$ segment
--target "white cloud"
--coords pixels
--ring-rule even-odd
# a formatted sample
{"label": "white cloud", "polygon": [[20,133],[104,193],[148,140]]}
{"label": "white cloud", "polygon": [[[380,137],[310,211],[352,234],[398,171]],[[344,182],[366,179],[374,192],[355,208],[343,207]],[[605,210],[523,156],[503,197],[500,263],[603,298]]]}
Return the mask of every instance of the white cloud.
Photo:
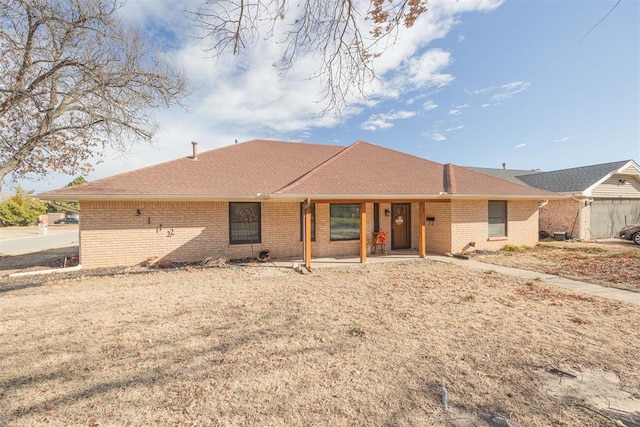
{"label": "white cloud", "polygon": [[564,137],[562,138],[560,138],[553,141],[555,142],[563,142],[573,139],[573,137]]}
{"label": "white cloud", "polygon": [[449,133],[450,132],[462,129],[464,126],[462,125],[461,125],[454,127],[445,129],[445,132]]}
{"label": "white cloud", "polygon": [[458,42],[463,42],[465,40],[466,36],[461,34],[461,35],[458,36]]}
{"label": "white cloud", "polygon": [[525,81],[516,81],[497,86],[492,86],[484,88],[472,90],[465,90],[465,93],[476,96],[481,95],[490,95],[489,102],[482,104],[482,109],[490,106],[499,105],[501,101],[510,98],[519,93],[527,89],[532,83]]}
{"label": "white cloud", "polygon": [[451,115],[458,116],[462,114],[463,110],[469,107],[469,104],[464,104],[462,105],[454,106],[453,108],[449,110],[448,114]]}
{"label": "white cloud", "polygon": [[491,97],[491,101],[500,101],[511,97],[516,94],[521,92],[527,89],[531,84],[530,82],[519,81],[517,82],[508,83],[499,87],[499,92],[495,94]]}
{"label": "white cloud", "polygon": [[438,132],[434,132],[431,136],[434,141],[443,141],[447,139],[443,134]]}
{"label": "white cloud", "polygon": [[434,110],[432,109],[438,108],[438,104],[430,100],[428,101],[427,101],[423,104],[422,108],[427,111]]}
{"label": "white cloud", "polygon": [[412,117],[416,115],[416,112],[412,111],[393,111],[393,110],[387,113],[375,114],[370,116],[367,120],[359,126],[364,130],[376,131],[377,130],[389,128],[394,126],[393,121],[401,119],[407,119]]}
{"label": "white cloud", "polygon": [[522,143],[517,145],[513,148],[517,149],[525,147],[528,144],[524,143]]}

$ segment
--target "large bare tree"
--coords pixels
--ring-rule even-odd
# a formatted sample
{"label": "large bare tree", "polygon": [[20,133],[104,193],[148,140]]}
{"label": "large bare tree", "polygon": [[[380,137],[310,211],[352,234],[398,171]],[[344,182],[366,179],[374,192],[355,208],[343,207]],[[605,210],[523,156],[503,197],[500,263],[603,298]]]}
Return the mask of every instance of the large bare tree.
{"label": "large bare tree", "polygon": [[203,0],[199,8],[190,11],[191,17],[203,31],[202,39],[206,49],[218,55],[228,51],[239,55],[244,48],[260,39],[269,39],[284,46],[284,52],[277,67],[285,73],[303,56],[314,55],[319,59],[319,66],[312,78],[319,78],[322,82],[321,102],[326,104],[325,112],[340,113],[353,97],[361,98],[366,95],[367,86],[376,78],[372,60],[390,46],[399,29],[413,26],[417,18],[427,11],[428,0]]}
{"label": "large bare tree", "polygon": [[18,177],[28,174],[43,175],[51,171],[69,174],[86,173],[105,146],[125,147],[137,140],[151,138],[156,128],[151,112],[152,108],[172,105],[184,96],[185,83],[182,73],[167,64],[145,40],[142,33],[124,22],[118,14],[118,0],[0,0],[0,183],[9,172]]}

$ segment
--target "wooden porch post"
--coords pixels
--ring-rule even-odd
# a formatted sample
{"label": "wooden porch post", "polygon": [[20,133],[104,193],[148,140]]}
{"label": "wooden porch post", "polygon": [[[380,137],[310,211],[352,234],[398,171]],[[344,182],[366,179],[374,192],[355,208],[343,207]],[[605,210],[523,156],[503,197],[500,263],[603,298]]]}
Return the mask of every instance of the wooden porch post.
{"label": "wooden porch post", "polygon": [[304,218],[305,224],[304,231],[305,229],[304,238],[304,246],[305,248],[304,253],[305,257],[304,261],[306,269],[311,267],[311,248],[312,226],[311,205],[310,203],[305,207],[304,214]]}
{"label": "wooden porch post", "polygon": [[367,234],[366,229],[367,231],[366,212],[366,203],[360,203],[360,259],[361,263],[366,263],[367,241]]}
{"label": "wooden porch post", "polygon": [[425,202],[419,202],[419,220],[418,218],[419,225],[419,242],[418,247],[419,251],[419,255],[422,259],[426,254],[426,207]]}

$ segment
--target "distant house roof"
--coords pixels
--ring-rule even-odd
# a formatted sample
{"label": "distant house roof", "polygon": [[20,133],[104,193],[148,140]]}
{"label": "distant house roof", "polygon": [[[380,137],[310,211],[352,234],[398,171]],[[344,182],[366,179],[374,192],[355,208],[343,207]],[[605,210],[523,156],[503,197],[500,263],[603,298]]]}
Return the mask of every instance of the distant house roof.
{"label": "distant house roof", "polygon": [[41,193],[38,197],[51,200],[227,200],[280,199],[297,200],[303,198],[347,199],[461,197],[547,198],[555,194],[524,185],[507,181],[450,164],[445,165],[362,141],[357,142],[347,147],[340,146],[261,140],[253,140],[200,153],[196,159],[186,157],[79,185]]}
{"label": "distant house roof", "polygon": [[521,181],[528,185],[538,188],[556,192],[583,192],[611,173],[621,168],[633,160],[625,160],[623,161],[613,162],[573,168],[527,175],[517,176]]}
{"label": "distant house roof", "polygon": [[506,169],[489,168],[473,167],[466,167],[469,169],[513,182],[521,184],[524,184],[524,182],[518,178],[521,176],[540,173],[540,170],[528,170]]}
{"label": "distant house roof", "polygon": [[488,174],[492,176],[520,183],[544,190],[562,193],[579,193],[584,192],[610,175],[617,172],[622,169],[631,164],[637,169],[638,167],[633,160],[619,161],[546,172],[508,169],[502,169],[480,168],[472,167],[468,169]]}

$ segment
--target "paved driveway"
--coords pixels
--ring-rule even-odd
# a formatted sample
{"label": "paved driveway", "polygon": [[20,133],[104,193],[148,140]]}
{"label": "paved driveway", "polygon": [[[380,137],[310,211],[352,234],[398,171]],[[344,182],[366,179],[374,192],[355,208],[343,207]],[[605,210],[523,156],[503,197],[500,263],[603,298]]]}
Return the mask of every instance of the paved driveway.
{"label": "paved driveway", "polygon": [[17,255],[64,247],[75,246],[79,245],[79,235],[78,226],[49,226],[47,234],[38,234],[38,227],[12,227],[0,229],[0,256]]}

